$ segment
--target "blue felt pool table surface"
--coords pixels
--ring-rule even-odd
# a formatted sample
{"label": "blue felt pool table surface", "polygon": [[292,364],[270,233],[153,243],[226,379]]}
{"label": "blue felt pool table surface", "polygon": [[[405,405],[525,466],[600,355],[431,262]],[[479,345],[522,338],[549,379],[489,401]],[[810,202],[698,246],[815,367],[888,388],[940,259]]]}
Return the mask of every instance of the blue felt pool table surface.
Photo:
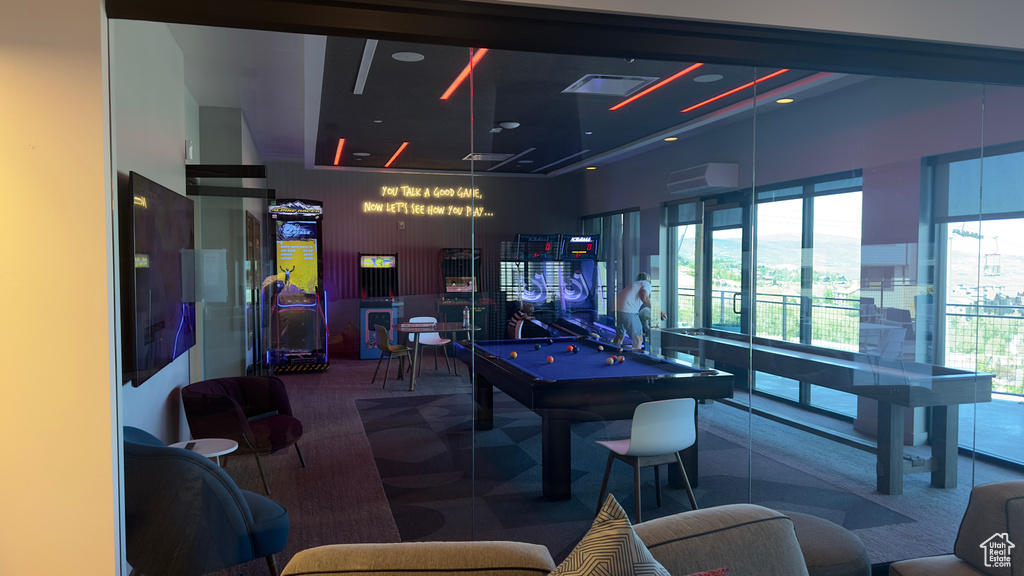
{"label": "blue felt pool table surface", "polygon": [[[477,341],[475,345],[478,351],[488,354],[540,380],[562,381],[584,379],[663,377],[678,374],[696,374],[703,370],[674,361],[655,357],[625,349],[621,349],[606,342],[570,337],[561,338]],[[607,365],[607,358],[614,356],[624,356],[625,362]],[[575,353],[567,351],[568,345],[579,345],[579,352]],[[554,360],[550,363],[545,359],[549,356]],[[512,352],[516,352],[516,358],[511,357]]]}

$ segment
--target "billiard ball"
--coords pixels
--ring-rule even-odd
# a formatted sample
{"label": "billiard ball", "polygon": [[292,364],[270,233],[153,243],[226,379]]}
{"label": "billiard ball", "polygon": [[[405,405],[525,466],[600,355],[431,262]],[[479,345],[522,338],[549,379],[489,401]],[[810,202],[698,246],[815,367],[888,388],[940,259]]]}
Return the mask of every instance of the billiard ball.
{"label": "billiard ball", "polygon": [[598,339],[599,338],[599,334],[595,332],[591,332],[590,336],[594,339]]}
{"label": "billiard ball", "polygon": [[598,351],[603,351],[604,349],[603,345],[598,345],[597,348]]}
{"label": "billiard ball", "polygon": [[573,345],[572,350],[573,353],[578,353],[579,351],[579,346],[577,345]]}
{"label": "billiard ball", "polygon": [[553,340],[552,339],[548,339],[546,343],[550,345],[553,344]]}
{"label": "billiard ball", "polygon": [[554,358],[551,356],[547,356],[546,358],[546,362],[549,363],[549,364],[554,362]]}
{"label": "billiard ball", "polygon": [[619,363],[624,363],[625,361],[625,357],[621,355],[619,355],[617,359]]}
{"label": "billiard ball", "polygon": [[541,344],[535,344],[535,350],[540,350],[541,348]]}
{"label": "billiard ball", "polygon": [[613,365],[615,362],[615,357],[613,356],[609,356],[606,360],[606,364],[609,365]]}
{"label": "billiard ball", "polygon": [[510,353],[510,357],[513,359],[515,359],[517,356],[517,352],[513,351]]}
{"label": "billiard ball", "polygon": [[620,346],[620,348],[618,348],[617,352],[619,353],[617,354],[621,354],[623,351],[623,350]]}
{"label": "billiard ball", "polygon": [[567,352],[573,352],[573,344],[572,346],[571,344],[567,346],[566,349]]}

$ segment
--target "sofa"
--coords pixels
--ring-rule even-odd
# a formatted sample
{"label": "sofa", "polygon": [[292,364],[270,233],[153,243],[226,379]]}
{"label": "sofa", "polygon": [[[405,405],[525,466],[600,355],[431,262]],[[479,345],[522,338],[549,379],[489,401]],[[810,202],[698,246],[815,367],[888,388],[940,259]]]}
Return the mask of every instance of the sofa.
{"label": "sofa", "polygon": [[1019,552],[1013,549],[1024,545],[1024,481],[1006,481],[975,486],[972,490],[967,508],[960,525],[952,554],[911,559],[893,563],[889,567],[891,576],[1008,576],[1021,573],[1024,568],[1024,548]]}
{"label": "sofa", "polygon": [[[827,555],[831,564],[815,566],[810,576],[869,575],[871,570],[863,546],[853,533],[827,521],[803,515],[801,519],[829,527],[825,531],[809,525],[809,533],[831,535],[826,550],[802,551],[792,519],[783,513],[753,504],[732,504],[681,513],[636,524],[632,529],[652,556],[673,576],[680,576],[728,568],[730,576],[800,576],[809,574],[806,558],[818,563]],[[541,545],[518,542],[473,541],[342,544],[320,546],[298,552],[285,567],[282,576],[426,576],[546,576],[557,567],[547,549]],[[855,560],[834,557],[847,542],[859,544]],[[570,556],[580,550],[582,543]]]}

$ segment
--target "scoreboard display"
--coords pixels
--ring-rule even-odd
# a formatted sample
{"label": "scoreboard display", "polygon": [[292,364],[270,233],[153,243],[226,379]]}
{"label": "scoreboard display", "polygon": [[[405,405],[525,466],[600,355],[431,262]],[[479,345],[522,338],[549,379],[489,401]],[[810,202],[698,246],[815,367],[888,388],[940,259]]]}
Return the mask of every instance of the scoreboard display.
{"label": "scoreboard display", "polygon": [[563,236],[563,246],[561,252],[561,260],[567,260],[584,259],[597,260],[599,235],[587,235],[585,236]]}
{"label": "scoreboard display", "polygon": [[517,259],[523,261],[530,261],[557,260],[560,254],[561,236],[556,234],[554,235],[536,235],[520,234],[516,236],[517,255]]}

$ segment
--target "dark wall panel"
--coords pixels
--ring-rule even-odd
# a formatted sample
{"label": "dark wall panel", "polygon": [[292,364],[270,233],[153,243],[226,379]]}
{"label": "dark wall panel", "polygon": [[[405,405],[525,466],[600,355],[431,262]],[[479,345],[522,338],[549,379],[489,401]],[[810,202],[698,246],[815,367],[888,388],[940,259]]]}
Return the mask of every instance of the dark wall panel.
{"label": "dark wall panel", "polygon": [[[566,176],[557,179],[455,176],[323,170],[307,170],[300,164],[269,164],[268,169],[268,187],[275,189],[278,199],[298,198],[323,201],[324,205],[323,255],[329,304],[358,298],[357,253],[398,253],[399,291],[402,296],[440,296],[439,252],[442,248],[474,246],[482,248],[484,273],[480,276],[485,283],[489,272],[497,269],[501,241],[511,241],[516,233],[575,233],[581,214],[581,188],[577,176]],[[396,197],[382,195],[382,188],[403,186],[427,189],[480,189],[476,205],[491,215],[475,218],[453,215],[425,215],[402,212],[394,203],[407,202],[406,211],[415,205],[464,208],[468,199],[405,197],[400,189]],[[384,213],[366,212],[366,203],[384,204]],[[496,290],[496,286],[483,284],[484,291]],[[386,212],[388,203],[398,212]]]}

